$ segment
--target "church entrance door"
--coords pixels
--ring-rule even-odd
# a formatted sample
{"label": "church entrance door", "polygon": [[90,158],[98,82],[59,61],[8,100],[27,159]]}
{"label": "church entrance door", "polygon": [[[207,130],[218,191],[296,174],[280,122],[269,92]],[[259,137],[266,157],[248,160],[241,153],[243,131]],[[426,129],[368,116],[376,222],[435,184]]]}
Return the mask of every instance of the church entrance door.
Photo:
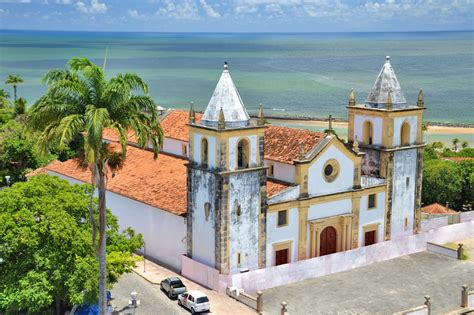
{"label": "church entrance door", "polygon": [[337,246],[336,232],[335,228],[331,227],[327,227],[321,232],[320,239],[320,253],[319,251],[320,256],[322,256],[334,253],[337,251]]}

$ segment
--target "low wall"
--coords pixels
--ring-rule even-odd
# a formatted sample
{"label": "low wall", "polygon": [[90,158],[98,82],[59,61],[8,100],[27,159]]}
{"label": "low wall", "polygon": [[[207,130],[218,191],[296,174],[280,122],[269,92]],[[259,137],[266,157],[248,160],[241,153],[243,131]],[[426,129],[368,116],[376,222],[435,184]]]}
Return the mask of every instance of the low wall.
{"label": "low wall", "polygon": [[474,221],[474,211],[471,211],[467,212],[461,212],[460,215],[460,220],[461,224],[463,222]]}
{"label": "low wall", "polygon": [[416,307],[403,311],[395,313],[393,314],[396,315],[427,315],[429,314],[428,307],[425,305],[421,306]]}
{"label": "low wall", "polygon": [[468,222],[450,225],[431,230],[424,233],[409,236],[368,246],[324,256],[299,261],[292,263],[250,271],[242,274],[226,275],[220,275],[217,270],[197,262],[185,256],[182,256],[182,275],[214,290],[224,293],[227,287],[243,288],[245,292],[250,293],[292,283],[310,279],[343,271],[423,251],[427,250],[427,242],[442,244],[458,241],[469,238],[474,237],[474,221]]}
{"label": "low wall", "polygon": [[457,250],[452,249],[438,244],[430,243],[432,242],[427,242],[427,251],[433,252],[447,256],[453,258],[457,259],[458,255],[458,254]]}
{"label": "low wall", "polygon": [[241,290],[236,289],[238,288],[227,288],[226,291],[227,295],[235,299],[253,309],[257,310],[257,298],[250,295],[246,293]]}
{"label": "low wall", "polygon": [[470,291],[469,293],[468,291],[468,307],[474,309],[474,291]]}
{"label": "low wall", "polygon": [[424,220],[422,220],[421,225],[421,229],[423,232],[438,228],[444,226],[448,225],[448,220],[449,220],[448,216],[441,216],[439,217],[434,217]]}

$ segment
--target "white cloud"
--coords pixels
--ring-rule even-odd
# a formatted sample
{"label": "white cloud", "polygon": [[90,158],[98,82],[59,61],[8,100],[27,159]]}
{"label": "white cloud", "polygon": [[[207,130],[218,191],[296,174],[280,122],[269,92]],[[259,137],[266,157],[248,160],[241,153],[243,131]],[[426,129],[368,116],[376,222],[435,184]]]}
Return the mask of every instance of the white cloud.
{"label": "white cloud", "polygon": [[129,9],[127,12],[128,16],[134,19],[145,19],[148,17],[144,14],[140,14],[136,9]]}
{"label": "white cloud", "polygon": [[207,16],[215,18],[217,18],[221,16],[219,12],[218,12],[211,6],[205,1],[207,0],[200,0],[200,4],[201,4],[205,11]]}
{"label": "white cloud", "polygon": [[0,3],[31,3],[31,0],[0,0]]}
{"label": "white cloud", "polygon": [[56,0],[55,2],[58,4],[62,4],[67,5],[71,4],[71,0]]}
{"label": "white cloud", "polygon": [[193,19],[199,19],[199,14],[198,10],[194,1],[190,0],[177,1],[165,0],[164,5],[155,12],[155,15],[164,17],[168,18],[179,19],[186,19],[190,20]]}
{"label": "white cloud", "polygon": [[94,14],[99,13],[104,13],[107,11],[107,7],[105,3],[102,3],[97,0],[91,0],[90,5],[91,6],[87,6],[84,2],[80,1],[79,0],[76,4],[76,9],[81,12],[86,13]]}

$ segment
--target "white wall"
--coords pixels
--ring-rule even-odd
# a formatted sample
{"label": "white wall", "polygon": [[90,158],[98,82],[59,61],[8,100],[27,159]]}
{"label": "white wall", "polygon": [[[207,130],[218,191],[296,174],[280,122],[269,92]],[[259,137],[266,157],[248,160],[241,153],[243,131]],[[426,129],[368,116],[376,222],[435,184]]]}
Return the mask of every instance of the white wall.
{"label": "white wall", "polygon": [[[415,203],[416,178],[417,164],[417,149],[410,149],[408,150],[402,150],[394,152],[393,190],[392,195],[392,238],[413,234],[414,209]],[[404,219],[408,217],[408,227],[404,229]],[[406,185],[406,178],[409,177],[409,186]]]}
{"label": "white wall", "polygon": [[315,204],[310,206],[308,210],[308,221],[340,215],[344,214],[348,214],[352,213],[352,201],[349,197],[348,199],[339,200],[325,203],[321,203]]}
{"label": "white wall", "polygon": [[267,267],[274,266],[275,264],[274,258],[273,244],[283,242],[292,241],[291,248],[290,258],[292,263],[297,260],[298,240],[298,226],[299,222],[298,217],[299,217],[297,208],[285,209],[289,211],[288,216],[288,225],[282,227],[278,227],[277,218],[278,220],[278,212],[269,212],[267,215],[267,234],[266,255],[266,259]]}
{"label": "white wall", "polygon": [[[320,195],[327,194],[349,190],[351,190],[353,186],[354,166],[353,161],[349,158],[334,145],[331,145],[324,153],[317,157],[317,158],[309,168],[308,173],[308,191],[309,195]],[[340,167],[338,176],[333,182],[329,183],[324,179],[324,175],[323,168],[325,163],[330,159],[334,159],[338,161]]]}
{"label": "white wall", "polygon": [[375,224],[379,224],[378,227],[377,242],[381,242],[384,241],[384,229],[385,207],[385,192],[379,192],[376,196],[376,207],[374,208],[368,209],[368,195],[362,196],[360,200],[359,231],[359,246],[364,246],[364,232],[363,227],[366,225]]}
{"label": "white wall", "polygon": [[249,143],[250,149],[249,164],[252,168],[257,165],[258,143],[258,137],[255,135],[244,137],[233,137],[229,139],[229,146],[228,150],[229,158],[229,170],[233,170],[237,169],[237,146],[238,142],[242,139],[247,139]]}
{"label": "white wall", "polygon": [[286,164],[271,160],[264,160],[265,167],[266,166],[273,165],[274,167],[274,175],[269,177],[284,181],[286,182],[293,183],[295,182],[295,175],[296,169],[294,165]]}
{"label": "white wall", "polygon": [[[215,267],[215,225],[216,211],[214,202],[216,189],[212,174],[206,172],[193,169],[192,172],[192,183],[193,187],[192,196],[192,207],[193,211],[192,216],[192,258],[197,261],[212,267]],[[210,213],[207,221],[206,219],[204,205],[207,201],[211,204]]]}
{"label": "white wall", "polygon": [[363,138],[364,121],[368,121],[372,122],[373,130],[373,145],[382,145],[382,135],[383,121],[381,117],[377,117],[362,115],[355,114],[354,119],[354,135],[357,136],[359,142],[362,142]]}
{"label": "white wall", "polygon": [[[168,153],[180,156],[187,157],[189,156],[189,147],[188,142],[186,142],[169,138],[165,138],[163,144],[162,151]],[[182,146],[185,145],[187,149],[187,155],[183,155],[183,153]]]}
{"label": "white wall", "polygon": [[410,144],[416,143],[416,139],[418,126],[417,116],[406,116],[404,117],[400,117],[394,118],[394,131],[393,146],[400,146],[401,142],[401,128],[402,124],[406,121],[409,123],[410,127]]}
{"label": "white wall", "polygon": [[[145,242],[146,250],[146,254],[154,259],[179,270],[181,269],[181,256],[186,253],[186,219],[168,212],[128,198],[124,196],[108,191],[106,195],[107,202],[107,206],[118,219],[120,231],[130,227],[136,232],[142,234]],[[84,183],[75,179],[53,172],[49,172],[50,175],[54,175],[67,180],[71,183]]]}
{"label": "white wall", "polygon": [[[208,143],[208,164],[209,168],[215,168],[217,167],[216,154],[217,151],[216,146],[216,138],[212,136],[206,136],[205,138],[207,139]],[[201,164],[201,141],[203,137],[201,134],[195,133],[194,136],[193,152],[194,151],[193,161],[199,164]]]}

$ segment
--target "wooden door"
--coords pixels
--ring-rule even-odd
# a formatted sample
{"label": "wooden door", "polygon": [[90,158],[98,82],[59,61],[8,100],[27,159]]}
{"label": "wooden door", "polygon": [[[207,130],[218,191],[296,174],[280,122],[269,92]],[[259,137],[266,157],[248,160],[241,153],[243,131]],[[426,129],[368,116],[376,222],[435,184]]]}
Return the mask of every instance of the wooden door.
{"label": "wooden door", "polygon": [[280,265],[288,263],[288,256],[289,250],[287,249],[283,249],[281,250],[277,250],[275,256],[276,254],[275,265]]}
{"label": "wooden door", "polygon": [[374,230],[365,233],[365,246],[371,245],[376,243],[376,231]]}
{"label": "wooden door", "polygon": [[335,228],[331,227],[327,227],[321,232],[320,241],[320,256],[322,256],[334,253],[337,251],[337,245],[336,232]]}

